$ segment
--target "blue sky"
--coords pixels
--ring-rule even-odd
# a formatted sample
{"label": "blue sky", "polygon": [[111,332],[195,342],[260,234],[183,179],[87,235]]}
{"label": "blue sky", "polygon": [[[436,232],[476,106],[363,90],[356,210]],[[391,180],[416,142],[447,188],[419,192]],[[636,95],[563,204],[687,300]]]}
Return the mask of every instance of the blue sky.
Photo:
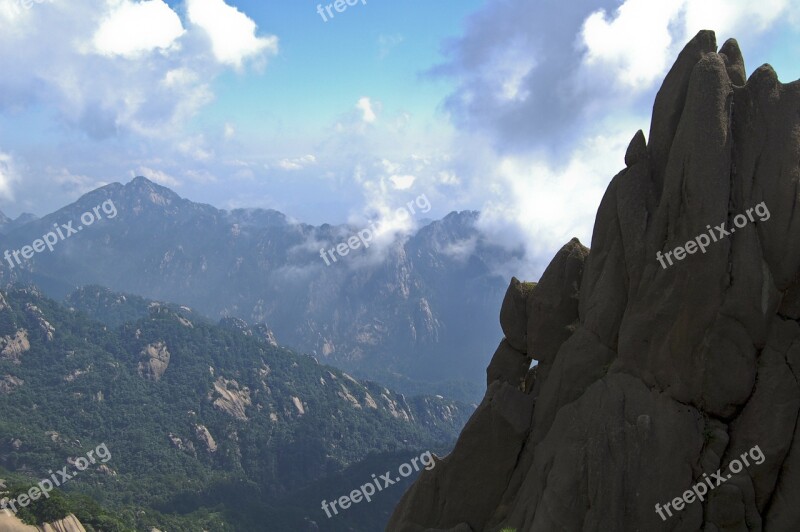
{"label": "blue sky", "polygon": [[317,2],[304,0],[293,2],[239,2],[235,3],[256,21],[264,21],[260,28],[279,35],[281,51],[262,74],[244,76],[228,71],[215,83],[220,98],[208,115],[218,120],[233,120],[257,134],[276,120],[293,132],[301,133],[308,128],[319,129],[336,120],[342,109],[346,109],[366,93],[396,109],[431,117],[451,86],[445,82],[421,81],[421,74],[427,68],[443,60],[439,52],[442,39],[460,34],[464,17],[483,2],[475,0],[444,2],[370,0],[365,6],[359,3],[325,23],[315,10]]}
{"label": "blue sky", "polygon": [[[750,73],[762,62],[771,62],[785,83],[800,78],[799,0],[663,0],[577,0],[567,3],[550,0],[367,0],[323,23],[315,1],[153,0],[41,0],[24,7],[26,0],[0,0],[0,183],[0,210],[13,217],[25,211],[45,215],[103,184],[143,175],[190,199],[223,208],[250,207],[274,208],[309,223],[362,223],[373,216],[390,217],[395,207],[424,192],[431,200],[433,217],[464,209],[480,209],[486,235],[509,245],[524,244],[535,269],[572,235],[588,244],[595,211],[609,180],[623,165],[624,150],[637,128],[647,131],[654,94],[681,47],[701,28],[715,29],[720,44],[731,35],[739,39]],[[409,230],[414,221],[383,220]]]}

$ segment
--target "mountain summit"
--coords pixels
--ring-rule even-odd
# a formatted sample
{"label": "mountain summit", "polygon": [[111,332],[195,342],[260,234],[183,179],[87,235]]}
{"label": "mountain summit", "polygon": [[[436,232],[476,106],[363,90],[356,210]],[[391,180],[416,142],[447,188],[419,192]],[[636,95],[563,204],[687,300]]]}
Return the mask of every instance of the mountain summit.
{"label": "mountain summit", "polygon": [[[785,531],[800,529],[800,384],[800,196],[800,82],[782,85],[770,65],[759,67],[748,80],[737,42],[729,39],[718,51],[714,33],[703,30],[684,48],[665,80],[655,101],[648,143],[641,131],[634,136],[625,158],[627,167],[612,180],[597,212],[591,251],[573,240],[557,254],[537,284],[511,283],[500,316],[506,336],[488,366],[488,391],[465,428],[453,452],[423,474],[398,506],[387,530],[394,532],[473,531],[640,531],[644,530]],[[539,364],[528,370],[532,358]]]}

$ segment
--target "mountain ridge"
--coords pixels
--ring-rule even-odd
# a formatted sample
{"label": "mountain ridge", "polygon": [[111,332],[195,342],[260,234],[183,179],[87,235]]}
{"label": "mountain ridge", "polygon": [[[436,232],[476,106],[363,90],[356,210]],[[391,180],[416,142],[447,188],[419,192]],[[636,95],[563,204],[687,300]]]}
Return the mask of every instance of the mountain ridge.
{"label": "mountain ridge", "polygon": [[[454,212],[386,245],[358,251],[327,267],[318,255],[321,247],[329,248],[355,233],[353,226],[311,225],[291,222],[281,212],[257,209],[225,211],[186,200],[167,188],[139,176],[126,184],[113,183],[90,192],[68,206],[0,237],[5,249],[20,249],[52,229],[53,224],[63,224],[110,200],[118,214],[112,219],[103,218],[53,248],[11,268],[7,260],[0,263],[0,282],[32,282],[54,297],[62,298],[80,286],[97,285],[158,300],[186,304],[213,318],[238,317],[251,323],[266,322],[283,343],[370,378],[392,382],[470,382],[476,401],[482,372],[478,348],[492,344],[489,338],[501,336],[498,324],[489,320],[491,306],[501,301],[505,284],[496,273],[498,265],[520,257],[486,240],[477,228],[478,213],[471,211]],[[463,302],[454,302],[452,293],[463,293]]]}

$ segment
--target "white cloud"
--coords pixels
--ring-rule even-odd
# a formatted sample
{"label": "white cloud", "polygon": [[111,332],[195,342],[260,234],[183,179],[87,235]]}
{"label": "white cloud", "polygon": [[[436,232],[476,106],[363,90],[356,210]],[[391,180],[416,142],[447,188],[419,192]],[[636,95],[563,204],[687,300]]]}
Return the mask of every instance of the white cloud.
{"label": "white cloud", "polygon": [[670,22],[680,13],[684,0],[628,0],[619,7],[612,18],[603,10],[592,13],[586,20],[582,32],[582,40],[587,49],[586,62],[590,66],[600,64],[605,68],[614,68],[614,76],[625,86],[635,89],[646,88],[659,78],[668,66],[670,49],[673,41],[669,26]]}
{"label": "white cloud", "polygon": [[7,200],[14,200],[13,183],[18,181],[19,177],[13,158],[10,154],[0,152],[0,199]]}
{"label": "white cloud", "polygon": [[168,70],[164,75],[161,82],[164,87],[182,90],[197,83],[198,79],[197,73],[186,67],[177,68]]}
{"label": "white cloud", "polygon": [[703,29],[712,29],[727,37],[737,35],[741,38],[745,35],[759,34],[767,30],[779,20],[790,17],[800,9],[800,3],[796,0],[685,0],[684,29],[684,38],[693,35]]}
{"label": "white cloud", "polygon": [[715,30],[720,41],[732,36],[742,39],[765,31],[777,21],[790,15],[790,7],[800,8],[798,0],[767,0],[756,2],[749,0],[662,0],[658,2],[647,0],[627,0],[611,14],[603,10],[594,11],[586,20],[581,31],[580,40],[586,51],[585,65],[609,73],[622,86],[636,90],[648,89],[661,80],[677,54],[687,41],[703,29]]}
{"label": "white cloud", "polygon": [[397,190],[406,190],[412,187],[416,180],[416,177],[412,175],[393,175],[389,177],[389,179]]}
{"label": "white cloud", "polygon": [[[0,54],[0,112],[11,110],[17,112],[39,105],[53,111],[60,125],[80,130],[94,140],[121,137],[133,133],[140,140],[153,140],[161,150],[170,149],[207,159],[213,152],[202,144],[188,147],[185,140],[191,119],[213,100],[212,81],[229,66],[238,67],[246,60],[257,60],[269,51],[274,53],[276,38],[255,36],[256,24],[244,14],[220,0],[189,0],[194,23],[182,24],[181,17],[162,0],[80,0],[47,2],[17,13],[13,8],[18,0],[0,0],[0,49],[14,52]],[[229,40],[226,32],[236,33]]]}
{"label": "white cloud", "polygon": [[358,100],[356,106],[362,113],[362,118],[363,122],[368,123],[374,123],[377,117],[375,112],[373,109],[373,104],[369,97],[363,97]]}
{"label": "white cloud", "polygon": [[[535,0],[506,0],[486,5],[467,18],[463,35],[444,44],[445,62],[429,71],[434,78],[447,77],[455,86],[443,105],[457,131],[449,148],[456,156],[449,162],[437,165],[433,183],[428,172],[421,172],[424,185],[437,187],[441,204],[468,206],[482,211],[480,225],[493,241],[510,247],[526,245],[524,270],[508,273],[539,275],[555,252],[574,235],[589,246],[595,214],[602,196],[613,176],[624,167],[623,155],[636,129],[648,130],[652,102],[658,87],[683,46],[702,29],[715,30],[719,44],[731,36],[739,39],[746,54],[782,53],[766,32],[785,34],[786,24],[797,24],[800,0],[659,0],[577,0],[559,3],[545,3]],[[403,173],[417,173],[407,167]]]}
{"label": "white cloud", "polygon": [[440,252],[458,261],[465,261],[473,255],[476,249],[478,242],[478,236],[472,236],[470,238],[452,242],[440,249]]}
{"label": "white cloud", "polygon": [[548,258],[573,237],[578,237],[585,246],[589,247],[594,218],[601,199],[612,177],[624,167],[623,156],[632,136],[623,125],[616,133],[591,136],[574,149],[565,165],[555,165],[540,156],[505,156],[499,159],[496,178],[485,191],[487,197],[482,208],[479,225],[491,242],[512,248],[525,243],[528,263],[537,264],[537,273],[541,272],[546,263],[542,263],[540,257]]}
{"label": "white cloud", "polygon": [[123,0],[119,2],[115,2],[111,10],[105,17],[93,37],[93,44],[96,52],[108,56],[119,55],[131,58],[157,49],[165,50],[174,46],[178,38],[185,33],[179,17],[163,0],[149,0],[141,2],[134,2],[130,0]]}
{"label": "white cloud", "polygon": [[298,158],[286,158],[278,161],[275,165],[282,169],[290,171],[301,170],[310,165],[316,164],[317,161],[314,155],[309,154]]}
{"label": "white cloud", "polygon": [[46,171],[48,175],[52,176],[53,181],[61,186],[61,188],[69,193],[76,193],[81,195],[108,184],[105,180],[97,180],[85,175],[72,173],[66,168],[59,168],[57,169],[48,167]]}
{"label": "white cloud", "polygon": [[[55,168],[70,167],[58,188],[86,186],[99,176],[117,181],[133,169],[169,186],[193,186],[192,199],[223,205],[234,197],[243,206],[270,206],[312,223],[349,221],[361,227],[375,218],[385,222],[386,237],[401,235],[414,226],[396,210],[423,192],[435,209],[424,217],[439,218],[454,209],[481,209],[481,226],[493,242],[528,246],[527,263],[509,274],[536,276],[559,247],[575,235],[588,245],[598,201],[613,175],[623,168],[624,149],[637,128],[647,129],[652,94],[686,39],[712,21],[720,39],[768,30],[798,0],[728,1],[723,9],[719,0],[669,0],[643,8],[642,0],[577,0],[562,4],[520,0],[490,3],[467,19],[463,36],[443,46],[448,62],[436,71],[451,77],[456,87],[444,108],[454,120],[431,120],[419,113],[383,111],[381,102],[366,96],[346,104],[326,131],[254,138],[230,124],[200,120],[205,135],[185,125],[214,97],[214,79],[227,68],[242,68],[277,51],[277,40],[262,33],[247,16],[221,0],[188,0],[181,13],[184,33],[171,42],[165,37],[112,48],[117,55],[92,54],[92,37],[115,11],[135,0],[59,0],[19,14],[12,25],[2,11],[14,0],[0,0],[0,49],[14,52],[0,55],[0,112],[30,108],[55,109],[61,125],[72,126],[96,138],[118,137],[111,143],[79,143],[67,162],[51,163]],[[43,186],[27,185],[27,165],[19,164],[11,174],[0,157],[0,198],[24,192],[39,200]],[[471,241],[450,250],[458,257],[470,251]],[[15,162],[23,164],[25,151],[14,149]],[[379,38],[374,55],[393,40]],[[16,173],[26,177],[18,183],[5,178]],[[49,201],[57,207],[64,203],[61,197]]]}
{"label": "white cloud", "polygon": [[278,50],[278,38],[274,36],[258,37],[256,33],[257,27],[255,22],[235,7],[227,4],[224,0],[186,0],[188,17],[191,22],[204,30],[211,41],[213,52],[218,61],[236,68],[240,68],[245,60],[262,57],[266,54],[276,54]]}

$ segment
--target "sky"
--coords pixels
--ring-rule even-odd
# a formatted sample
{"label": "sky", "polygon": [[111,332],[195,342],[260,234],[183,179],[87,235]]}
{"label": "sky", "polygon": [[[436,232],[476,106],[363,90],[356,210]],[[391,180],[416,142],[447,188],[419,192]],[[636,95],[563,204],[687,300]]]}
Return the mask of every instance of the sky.
{"label": "sky", "polygon": [[509,247],[524,246],[526,271],[535,279],[558,248],[575,235],[588,246],[598,204],[611,178],[624,167],[625,149],[638,128],[648,132],[653,99],[662,79],[684,44],[701,29],[715,29],[719,46],[729,37],[738,38],[750,74],[762,63],[771,63],[784,83],[800,79],[800,0],[573,0],[359,0],[340,12],[314,0],[0,0],[0,211],[13,218],[26,211],[44,216],[102,185],[142,175],[192,200],[222,208],[255,207],[276,209],[301,222],[363,224],[374,218],[410,230],[416,220],[394,219],[396,209],[424,193],[433,207],[426,217],[441,217],[454,210],[478,209],[485,237]]}

